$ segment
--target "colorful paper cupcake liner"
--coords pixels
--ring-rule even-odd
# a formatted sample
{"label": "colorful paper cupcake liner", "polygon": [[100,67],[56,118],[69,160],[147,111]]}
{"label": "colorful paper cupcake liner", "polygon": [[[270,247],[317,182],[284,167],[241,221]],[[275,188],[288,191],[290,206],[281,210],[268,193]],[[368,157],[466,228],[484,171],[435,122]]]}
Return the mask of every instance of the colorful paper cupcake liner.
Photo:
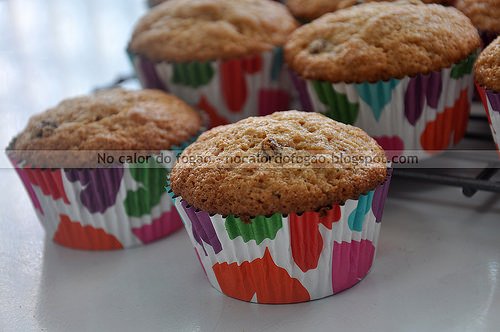
{"label": "colorful paper cupcake liner", "polygon": [[292,85],[284,67],[283,52],[282,48],[276,48],[271,51],[243,58],[205,62],[189,62],[185,63],[159,62],[155,63],[142,56],[129,52],[129,56],[143,87],[165,90],[181,98],[193,106],[205,111],[209,118],[211,127],[235,122],[247,117],[265,115],[282,110],[288,110],[291,100]]}
{"label": "colorful paper cupcake liner", "polygon": [[500,93],[495,92],[484,88],[479,85],[476,85],[479,94],[485,109],[488,116],[488,119],[494,140],[496,144],[497,149],[500,155]]}
{"label": "colorful paper cupcake liner", "polygon": [[374,190],[356,200],[349,200],[343,206],[335,205],[328,211],[286,215],[258,216],[246,222],[235,216],[210,215],[191,206],[180,197],[172,197],[195,249],[196,253],[208,279],[214,288],[233,298],[257,303],[278,304],[302,302],[322,298],[338,293],[355,285],[367,275],[374,259],[382,217],[382,213],[390,182],[390,171],[388,180]]}
{"label": "colorful paper cupcake liner", "polygon": [[291,73],[292,81],[298,91],[304,110],[320,112],[336,120],[362,128],[370,135],[375,138],[384,149],[397,154],[403,154],[410,150],[423,150],[422,157],[429,157],[456,144],[464,137],[467,125],[473,91],[473,81],[472,72],[473,64],[477,56],[476,52],[465,59],[449,68],[423,75],[370,83],[351,84],[301,79],[296,73]]}
{"label": "colorful paper cupcake liner", "polygon": [[[9,157],[25,187],[29,195],[38,217],[48,236],[60,245],[80,250],[110,250],[127,248],[147,244],[167,236],[182,227],[181,220],[165,190],[164,185],[169,170],[163,165],[157,164],[154,158],[144,164],[134,164],[111,168],[51,169],[38,168],[20,160],[16,160],[13,153],[7,152]],[[172,154],[182,150],[194,140],[194,139],[163,153]]]}

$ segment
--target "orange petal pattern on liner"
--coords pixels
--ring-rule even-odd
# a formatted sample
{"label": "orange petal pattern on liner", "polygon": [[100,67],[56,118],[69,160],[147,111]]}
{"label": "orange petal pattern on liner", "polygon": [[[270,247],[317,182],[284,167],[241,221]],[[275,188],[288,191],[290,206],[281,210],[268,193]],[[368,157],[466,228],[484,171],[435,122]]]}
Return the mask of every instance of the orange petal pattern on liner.
{"label": "orange petal pattern on liner", "polygon": [[291,303],[302,302],[310,300],[310,296],[307,290],[297,279],[291,278],[288,272],[275,264],[270,254],[269,249],[266,249],[263,258],[259,258],[249,262],[243,262],[240,266],[236,263],[218,263],[213,265],[213,270],[215,274],[222,291],[229,296],[246,301],[250,301],[256,293],[258,303]]}
{"label": "orange petal pattern on liner", "polygon": [[60,215],[60,222],[57,230],[54,236],[54,241],[62,245],[76,249],[89,250],[106,250],[123,249],[123,246],[116,237],[107,233],[101,229],[97,229],[89,225],[85,226],[82,225],[78,222],[73,221],[66,215]]}
{"label": "orange petal pattern on liner", "polygon": [[334,222],[338,222],[341,217],[341,208],[337,205],[330,210],[323,217],[319,217],[319,214],[315,212],[307,212],[299,216],[295,214],[289,215],[290,233],[292,254],[294,261],[303,272],[317,268],[319,259],[323,248],[323,240],[319,228],[319,224],[323,225],[327,228],[331,230]]}
{"label": "orange petal pattern on liner", "polygon": [[428,124],[427,125],[420,139],[422,147],[429,152],[436,152],[444,150],[449,147],[451,138],[453,135],[453,143],[456,144],[464,137],[467,126],[467,122],[470,107],[467,89],[461,91],[460,95],[452,108],[445,108],[445,112],[438,114],[436,119]]}

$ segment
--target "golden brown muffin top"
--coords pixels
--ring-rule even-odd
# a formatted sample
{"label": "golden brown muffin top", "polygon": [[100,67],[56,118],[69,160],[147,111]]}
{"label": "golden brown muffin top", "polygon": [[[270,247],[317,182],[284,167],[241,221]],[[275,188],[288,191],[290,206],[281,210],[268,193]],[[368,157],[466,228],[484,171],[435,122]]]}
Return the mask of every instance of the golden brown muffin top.
{"label": "golden brown muffin top", "polygon": [[98,92],[91,95],[78,97],[65,100],[53,108],[31,117],[26,128],[14,139],[9,148],[13,150],[158,150],[167,149],[188,140],[198,133],[202,125],[200,115],[184,102],[176,97],[157,90],[128,91],[120,89],[114,89]]}
{"label": "golden brown muffin top", "polygon": [[296,22],[285,6],[279,3],[267,0],[170,0],[155,7],[142,17],[135,28],[129,47],[132,52],[144,55],[153,61],[204,61],[245,56],[270,50],[277,46],[282,46],[288,36],[296,27]]}
{"label": "golden brown muffin top", "polygon": [[500,0],[457,0],[456,7],[466,14],[471,20],[474,25],[479,29],[483,31],[488,31],[493,32],[500,33]]}
{"label": "golden brown muffin top", "polygon": [[477,82],[482,86],[488,89],[496,92],[500,92],[500,37],[497,37],[487,48],[483,50],[475,64],[475,77]]}
{"label": "golden brown muffin top", "polygon": [[[263,117],[251,117],[233,124],[217,127],[201,135],[198,140],[186,149],[171,173],[171,187],[174,193],[195,207],[214,214],[235,215],[245,218],[254,216],[296,212],[317,211],[359,196],[372,190],[385,181],[387,172],[385,154],[381,147],[361,129],[334,121],[318,113],[286,111]],[[373,160],[364,164],[358,160]],[[343,157],[342,162],[332,156]],[[352,157],[358,158],[357,163]]]}
{"label": "golden brown muffin top", "polygon": [[[286,4],[293,15],[302,19],[313,20],[327,13],[331,12],[363,3],[377,1],[386,1],[390,2],[395,0],[310,0],[306,1],[302,0],[287,0]],[[455,0],[423,0],[424,3],[436,3],[446,5],[451,4]]]}
{"label": "golden brown muffin top", "polygon": [[305,78],[338,82],[353,82],[376,81],[428,73],[448,67],[464,59],[480,46],[480,38],[477,31],[468,18],[455,8],[438,5],[426,5],[418,1],[399,1],[363,4],[325,15],[309,24],[304,25],[293,32],[285,47],[285,57],[289,66]]}

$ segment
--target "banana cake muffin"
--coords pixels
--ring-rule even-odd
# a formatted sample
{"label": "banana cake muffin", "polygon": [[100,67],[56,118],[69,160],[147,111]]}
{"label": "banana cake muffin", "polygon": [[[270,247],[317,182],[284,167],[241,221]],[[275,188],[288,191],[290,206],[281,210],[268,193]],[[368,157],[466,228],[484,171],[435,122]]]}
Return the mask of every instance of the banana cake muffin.
{"label": "banana cake muffin", "polygon": [[162,89],[170,92],[205,112],[210,120],[210,127],[230,123],[249,116],[270,114],[274,111],[289,109],[291,83],[284,67],[282,47],[285,43],[288,36],[297,26],[296,21],[283,4],[267,0],[169,0],[153,8],[140,19],[135,28],[128,46],[128,51],[139,78],[144,87]]}
{"label": "banana cake muffin", "polygon": [[[180,144],[193,137],[203,127],[200,115],[184,102],[176,97],[157,90],[151,90],[129,91],[121,89],[112,89],[98,92],[92,95],[78,97],[65,100],[58,105],[44,112],[31,117],[26,127],[12,142],[9,148],[15,150],[161,150]],[[34,165],[38,162],[33,160]]]}
{"label": "banana cake muffin", "polygon": [[425,5],[418,1],[399,1],[392,3],[374,3],[364,4],[326,15],[319,19],[296,30],[291,36],[285,47],[285,54],[288,65],[303,77],[339,82],[372,82],[426,73],[448,67],[465,58],[480,46],[478,34],[468,19],[456,9],[437,5]]}
{"label": "banana cake muffin", "polygon": [[175,61],[179,62],[194,61],[205,61],[217,59],[225,59],[251,55],[271,50],[276,46],[284,45],[287,35],[296,28],[296,23],[283,5],[267,0],[170,0],[155,7],[140,19],[134,30],[129,47],[130,51],[143,55],[154,61]]}
{"label": "banana cake muffin", "polygon": [[182,223],[164,190],[164,182],[175,153],[167,150],[181,150],[193,140],[202,128],[202,122],[198,113],[178,98],[156,90],[130,91],[115,89],[65,100],[55,107],[32,117],[26,127],[11,143],[7,152],[31,199],[37,215],[49,237],[59,244],[76,249],[93,250],[121,249],[149,243],[166,236],[181,227]]}
{"label": "banana cake muffin", "polygon": [[[201,135],[198,140],[186,149],[171,174],[172,191],[194,206],[207,212],[245,217],[283,213],[314,211],[356,198],[380,185],[386,179],[386,167],[384,153],[377,143],[360,129],[331,120],[319,114],[293,111],[275,113],[266,117],[252,117],[231,125],[222,126],[211,130]],[[327,160],[324,165],[318,165],[309,168],[301,164],[285,164],[281,162],[284,156],[309,158],[318,154],[324,155]],[[376,160],[368,165],[356,164],[351,161],[345,164],[336,164],[330,158],[341,154]],[[235,156],[244,160],[255,156],[264,158],[264,163],[231,162]],[[182,163],[183,159],[190,160],[197,156],[210,159],[210,163]]]}
{"label": "banana cake muffin", "polygon": [[[285,47],[285,57],[288,65],[294,72],[292,76],[304,109],[322,112],[336,120],[362,128],[379,142],[386,151],[393,155],[404,153],[408,150],[423,150],[422,158],[429,157],[457,143],[465,134],[472,93],[472,66],[481,42],[477,31],[466,16],[455,8],[415,1],[401,1],[392,2],[370,2],[327,14],[309,24],[304,25],[292,33]],[[437,119],[430,114],[440,114]]]}
{"label": "banana cake muffin", "polygon": [[233,124],[217,127],[201,135],[198,140],[184,151],[170,175],[171,194],[210,283],[224,294],[241,300],[262,303],[290,303],[307,301],[328,296],[351,287],[367,275],[373,262],[385,198],[387,194],[390,176],[384,152],[377,143],[359,128],[339,123],[317,113],[286,111],[262,117],[251,117]]}
{"label": "banana cake muffin", "polygon": [[456,7],[461,10],[464,14],[470,18],[473,24],[477,27],[481,34],[486,45],[500,34],[500,0],[457,0]]}
{"label": "banana cake muffin", "polygon": [[[293,15],[303,20],[311,21],[327,13],[341,9],[364,3],[376,1],[393,1],[391,0],[311,0],[307,1],[299,0],[287,0],[286,3]],[[445,5],[451,5],[455,0],[424,0],[423,3],[435,3]]]}
{"label": "banana cake muffin", "polygon": [[500,152],[500,37],[497,37],[480,55],[475,65],[475,76],[478,90],[487,113],[494,140],[496,142],[498,151]]}
{"label": "banana cake muffin", "polygon": [[477,83],[481,86],[493,91],[500,93],[500,36],[495,41],[490,44],[480,55],[475,65],[475,76]]}

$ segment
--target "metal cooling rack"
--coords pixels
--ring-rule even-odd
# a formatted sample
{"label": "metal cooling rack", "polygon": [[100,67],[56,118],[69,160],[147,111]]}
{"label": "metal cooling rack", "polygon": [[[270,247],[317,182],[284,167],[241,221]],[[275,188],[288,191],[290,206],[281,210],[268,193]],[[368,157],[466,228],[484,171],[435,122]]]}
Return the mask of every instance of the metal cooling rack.
{"label": "metal cooling rack", "polygon": [[[449,170],[442,168],[409,169],[403,168],[395,169],[393,173],[393,177],[444,185],[462,188],[463,195],[471,197],[479,191],[483,191],[500,193],[500,181],[495,179],[495,175],[500,174],[500,165],[498,159],[477,161],[485,163],[483,168],[463,170],[450,175]],[[464,141],[468,141],[469,145],[482,145],[490,143],[494,140],[488,130],[483,130],[477,131],[469,130],[466,134]],[[132,81],[137,81],[137,77],[132,74],[119,76],[110,83],[94,89],[94,91],[99,90],[119,87]],[[471,123],[487,125],[487,117],[482,115],[472,114],[470,118]]]}

